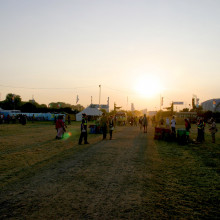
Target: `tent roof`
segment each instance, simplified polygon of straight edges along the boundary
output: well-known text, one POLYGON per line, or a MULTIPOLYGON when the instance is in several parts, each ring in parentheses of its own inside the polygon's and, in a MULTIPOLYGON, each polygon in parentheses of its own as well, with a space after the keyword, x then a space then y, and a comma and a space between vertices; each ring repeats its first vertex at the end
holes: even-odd
POLYGON ((101 116, 102 114, 102 112, 96 108, 92 108, 88 107, 82 111, 76 114, 78 115, 82 115, 84 113, 89 116, 101 116))

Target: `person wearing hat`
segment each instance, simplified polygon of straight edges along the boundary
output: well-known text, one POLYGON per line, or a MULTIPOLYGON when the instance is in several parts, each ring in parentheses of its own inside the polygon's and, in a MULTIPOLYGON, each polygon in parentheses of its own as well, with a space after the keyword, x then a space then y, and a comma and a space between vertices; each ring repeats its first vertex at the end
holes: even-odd
POLYGON ((85 113, 83 113, 82 116, 81 131, 81 132, 79 140, 79 145, 83 144, 82 143, 83 138, 84 140, 84 144, 89 144, 87 140, 87 117, 85 113))

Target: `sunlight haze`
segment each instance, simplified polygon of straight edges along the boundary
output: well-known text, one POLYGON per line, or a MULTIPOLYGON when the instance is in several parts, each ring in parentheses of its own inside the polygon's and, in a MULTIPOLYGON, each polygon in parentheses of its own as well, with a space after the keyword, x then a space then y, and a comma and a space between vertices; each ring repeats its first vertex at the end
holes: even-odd
POLYGON ((168 106, 173 101, 184 101, 184 108, 189 106, 193 94, 197 95, 201 102, 214 98, 219 98, 220 94, 220 61, 220 1, 216 0, 166 0, 114 0, 110 1, 104 0, 71 0, 40 0, 36 1, 20 0, 10 0, 6 1, 0 0, 0 68, 1 80, 0 84, 1 102, 9 92, 20 95, 23 101, 27 101, 33 97, 40 104, 47 104, 60 101, 76 105, 76 96, 79 95, 79 103, 85 107, 91 103, 91 95, 94 103, 99 103, 99 85, 101 85, 101 104, 107 104, 108 96, 110 100, 110 110, 114 103, 129 110, 132 102, 136 109, 159 110, 160 96, 164 97, 164 106, 168 106))

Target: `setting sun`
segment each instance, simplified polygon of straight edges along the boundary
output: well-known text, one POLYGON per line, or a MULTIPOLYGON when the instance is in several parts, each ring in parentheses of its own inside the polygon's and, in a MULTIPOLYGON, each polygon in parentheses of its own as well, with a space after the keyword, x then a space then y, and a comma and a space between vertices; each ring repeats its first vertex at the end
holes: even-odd
POLYGON ((143 97, 145 97, 149 98, 153 97, 161 92, 161 85, 159 79, 157 77, 150 75, 143 75, 139 77, 138 77, 135 83, 135 87, 134 88, 137 93, 143 97))

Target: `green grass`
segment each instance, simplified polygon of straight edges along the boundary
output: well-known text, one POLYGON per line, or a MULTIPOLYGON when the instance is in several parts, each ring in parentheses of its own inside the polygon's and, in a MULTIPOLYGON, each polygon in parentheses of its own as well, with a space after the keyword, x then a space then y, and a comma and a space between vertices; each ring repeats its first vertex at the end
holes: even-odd
MULTIPOLYGON (((193 216, 197 218, 211 217, 216 220, 219 214, 220 192, 220 178, 219 174, 220 168, 220 146, 219 133, 217 133, 216 144, 211 143, 211 138, 208 132, 205 134, 205 143, 199 144, 179 145, 174 142, 155 141, 160 157, 162 160, 161 165, 158 169, 163 170, 163 178, 160 180, 162 185, 166 188, 163 199, 167 199, 173 202, 170 203, 158 202, 166 205, 168 213, 174 217, 179 215, 178 211, 183 205, 189 208, 188 213, 186 208, 184 215, 186 219, 192 217, 192 209, 194 212, 193 216)), ((196 138, 196 128, 194 125, 191 132, 191 138, 196 138)))
MULTIPOLYGON (((28 123, 27 125, 23 126, 19 124, 4 124, 0 126, 0 187, 3 187, 7 185, 17 181, 21 178, 27 176, 32 175, 40 169, 51 164, 63 159, 81 150, 86 147, 89 147, 89 145, 85 146, 78 146, 78 141, 80 133, 80 122, 74 122, 68 126, 67 131, 65 134, 64 139, 60 140, 55 140, 56 132, 55 127, 53 123, 49 122, 36 122, 34 123, 28 123)), ((100 134, 88 134, 88 139, 90 143, 94 143, 102 139, 100 134)))
MULTIPOLYGON (((134 173, 127 172, 126 178, 122 182, 133 189, 131 199, 133 199, 135 204, 135 196, 137 196, 137 200, 141 198, 141 204, 147 204, 140 207, 137 205, 137 210, 133 209, 134 213, 131 215, 138 216, 140 211, 143 215, 144 220, 144 213, 152 213, 152 216, 164 219, 172 218, 177 220, 181 216, 182 219, 219 219, 220 204, 220 132, 216 133, 216 144, 211 143, 211 136, 206 126, 205 142, 200 144, 191 143, 187 145, 179 145, 175 142, 157 141, 153 139, 153 128, 149 128, 148 136, 144 144, 139 139, 139 133, 136 137, 135 142, 138 151, 138 155, 134 155, 132 163, 129 165, 134 169, 134 173), (140 184, 143 185, 143 189, 134 188, 140 184), (142 197, 138 198, 139 193, 142 197)), ((88 149, 92 145, 78 145, 78 140, 80 133, 80 122, 75 122, 67 128, 67 132, 64 139, 60 140, 55 140, 56 131, 55 127, 52 123, 44 122, 45 123, 38 122, 34 123, 28 123, 25 127, 19 124, 13 125, 0 125, 0 188, 6 190, 8 186, 16 186, 17 183, 23 183, 22 181, 48 167, 57 168, 59 163, 72 158, 75 155, 88 149)), ((113 152, 106 154, 103 159, 102 151, 97 152, 96 164, 91 161, 86 161, 86 165, 92 169, 79 174, 79 183, 83 183, 82 178, 85 178, 86 184, 95 189, 97 189, 96 172, 100 172, 106 177, 106 167, 110 169, 114 163, 115 155, 126 147, 122 144, 123 140, 120 140, 122 145, 111 148, 113 152), (88 176, 93 176, 92 181, 88 176), (96 166, 99 162, 101 166, 96 166), (92 168, 89 163, 93 164, 92 168)), ((91 144, 101 141, 102 135, 89 134, 88 139, 91 144)), ((193 124, 190 135, 191 139, 196 139, 197 133, 196 126, 193 124)), ((123 217, 128 216, 129 210, 120 211, 116 210, 116 215, 123 217)), ((82 189, 83 197, 88 195, 82 189)), ((123 128, 117 127, 116 132, 120 131, 123 128)), ((120 194, 123 190, 123 185, 121 185, 120 194)), ((127 201, 120 201, 122 204, 127 201)), ((180 125, 176 128, 184 126, 180 125)))

